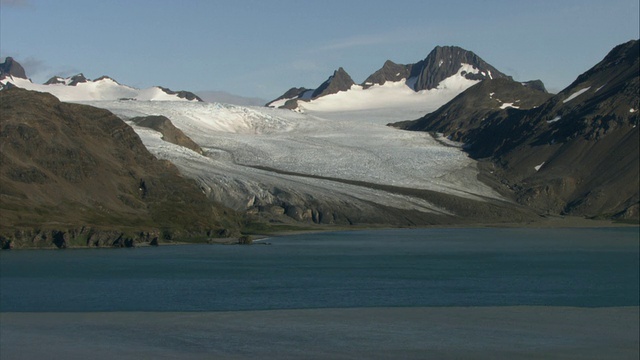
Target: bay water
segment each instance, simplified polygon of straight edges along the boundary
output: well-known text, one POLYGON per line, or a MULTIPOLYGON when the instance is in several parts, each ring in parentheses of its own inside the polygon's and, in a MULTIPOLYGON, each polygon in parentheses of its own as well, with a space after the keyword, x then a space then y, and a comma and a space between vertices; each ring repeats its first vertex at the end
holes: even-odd
POLYGON ((360 358, 366 353, 368 358, 424 358, 428 350, 438 358, 497 357, 519 354, 528 357, 577 354, 582 358, 596 358, 617 349, 620 358, 637 356, 637 324, 640 288, 639 231, 637 227, 608 228, 532 229, 517 228, 407 229, 333 232, 267 238, 251 246, 197 245, 147 247, 126 249, 19 250, 0 252, 0 352, 3 358, 46 358, 53 352, 67 358, 213 358, 251 358, 360 358), (83 348, 76 346, 82 338, 83 348))
POLYGON ((617 306, 638 306, 639 300, 638 227, 624 228, 572 229, 445 229, 387 230, 321 233, 271 238, 262 241, 271 245, 236 246, 208 245, 165 246, 124 249, 87 249, 10 251, 0 253, 0 310, 4 312, 181 311, 217 311, 314 308, 542 305, 592 307, 617 306))

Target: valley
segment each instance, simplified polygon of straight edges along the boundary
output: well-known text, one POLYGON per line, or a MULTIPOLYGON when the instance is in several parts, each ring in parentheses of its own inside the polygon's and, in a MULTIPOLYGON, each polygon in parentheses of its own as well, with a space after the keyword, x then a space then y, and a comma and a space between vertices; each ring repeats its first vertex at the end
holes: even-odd
MULTIPOLYGON (((15 61, 6 59, 1 82, 3 93, 13 93, 13 87, 54 94, 61 102, 69 102, 80 120, 91 122, 91 109, 106 109, 133 130, 145 148, 157 159, 171 163, 192 185, 188 196, 207 198, 219 218, 212 229, 199 219, 199 237, 224 236, 241 233, 246 226, 307 228, 321 226, 393 227, 441 225, 528 224, 550 217, 575 216, 596 219, 618 219, 634 221, 638 216, 638 163, 637 114, 638 67, 637 40, 615 48, 607 57, 560 94, 548 94, 541 81, 518 82, 489 65, 473 53, 457 47, 436 47, 424 60, 405 66, 388 61, 362 84, 356 84, 342 67, 316 89, 293 88, 266 106, 244 106, 205 102, 193 93, 157 87, 142 90, 129 87, 105 76, 91 81, 81 74, 68 78, 55 77, 44 85, 33 84, 15 61)), ((20 188, 24 193, 4 193, 4 204, 16 204, 19 196, 31 198, 27 191, 35 187, 15 174, 7 174, 8 189, 20 188)), ((109 195, 114 213, 121 213, 113 199, 136 197, 122 186, 109 195)), ((146 228, 163 228, 170 210, 162 216, 146 221, 146 228)), ((13 148, 11 162, 38 164, 13 148)), ((64 121, 53 102, 47 99, 40 116, 51 110, 64 121)), ((119 164, 118 173, 132 173, 131 164, 119 164)), ((21 121, 9 103, 5 109, 14 121, 21 121)), ((178 227, 201 216, 191 211, 178 227)), ((58 216, 78 218, 69 207, 58 216)), ((75 136, 95 140, 95 136, 79 132, 75 136)), ((119 224, 107 221, 99 226, 115 227, 119 224)), ((144 214, 144 204, 136 203, 139 214, 144 214)), ((86 183, 90 195, 99 192, 86 183)), ((170 184, 164 182, 163 187, 171 194, 170 184)), ((46 194, 48 203, 59 201, 46 194)))

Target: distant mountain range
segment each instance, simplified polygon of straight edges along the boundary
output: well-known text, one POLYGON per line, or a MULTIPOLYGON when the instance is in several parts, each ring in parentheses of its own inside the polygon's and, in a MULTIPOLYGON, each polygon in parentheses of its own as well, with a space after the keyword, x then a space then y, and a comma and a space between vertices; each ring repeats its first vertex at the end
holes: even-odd
POLYGON ((194 93, 187 91, 173 91, 165 87, 157 86, 145 89, 138 89, 118 83, 117 81, 107 76, 103 76, 93 80, 86 78, 82 73, 66 78, 55 76, 51 78, 43 84, 35 84, 27 77, 23 67, 11 57, 7 57, 4 63, 0 64, 0 88, 20 87, 29 90, 51 93, 62 101, 124 100, 182 101, 204 101, 194 93))
POLYGON ((487 63, 474 53, 455 46, 438 46, 429 53, 426 58, 414 64, 401 65, 387 60, 380 69, 371 74, 362 84, 357 85, 342 67, 337 70, 328 79, 315 89, 297 88, 292 88, 276 99, 266 104, 267 106, 294 109, 298 107, 298 101, 311 101, 324 96, 348 91, 354 89, 368 89, 377 85, 380 86, 386 83, 402 83, 415 92, 434 89, 441 85, 444 80, 456 75, 464 79, 476 81, 487 79, 511 78, 487 63))

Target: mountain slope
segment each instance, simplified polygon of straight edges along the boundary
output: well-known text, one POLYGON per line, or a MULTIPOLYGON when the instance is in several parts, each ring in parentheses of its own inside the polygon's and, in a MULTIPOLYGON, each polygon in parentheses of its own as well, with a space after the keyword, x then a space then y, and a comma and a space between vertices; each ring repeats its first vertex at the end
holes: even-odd
POLYGON ((146 242, 167 239, 180 234, 184 237, 213 235, 224 229, 237 229, 233 212, 212 204, 193 181, 183 178, 172 164, 158 160, 148 152, 134 131, 121 120, 108 111, 84 105, 63 103, 51 95, 15 88, 0 91, 0 137, 2 144, 0 175, 0 227, 3 246, 11 242, 15 246, 49 246, 57 238, 57 246, 78 245, 117 245, 126 240, 131 244, 136 241, 146 242))
MULTIPOLYGON (((639 154, 638 136, 639 82, 639 54, 638 41, 634 40, 616 47, 599 63, 576 79, 571 85, 535 108, 524 110, 510 108, 491 111, 490 106, 470 103, 458 116, 449 116, 448 111, 456 110, 461 102, 460 98, 415 122, 405 122, 400 126, 426 131, 441 131, 455 139, 465 141, 467 151, 476 158, 487 158, 485 179, 507 192, 511 192, 519 202, 545 212, 576 215, 632 218, 638 220, 639 154), (475 109, 488 108, 486 113, 475 109)), ((464 97, 492 84, 483 82, 459 97, 464 97)), ((491 104, 495 99, 479 96, 491 104)))
POLYGON ((530 109, 543 103, 552 96, 545 91, 537 90, 541 87, 533 87, 505 78, 498 78, 485 80, 471 87, 437 110, 417 120, 391 124, 395 127, 407 130, 437 132, 445 134, 449 139, 459 142, 468 142, 473 131, 481 126, 489 118, 495 117, 497 113, 505 113, 501 116, 505 116, 509 109, 530 109))

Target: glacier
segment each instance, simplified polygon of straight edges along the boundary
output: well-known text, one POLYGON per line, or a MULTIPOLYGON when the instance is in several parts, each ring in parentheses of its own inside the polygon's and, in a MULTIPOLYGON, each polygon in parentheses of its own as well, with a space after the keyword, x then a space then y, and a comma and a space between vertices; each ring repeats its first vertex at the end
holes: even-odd
POLYGON ((184 176, 194 179, 210 198, 238 211, 248 211, 260 207, 295 205, 308 215, 308 204, 328 203, 349 208, 351 212, 365 212, 373 206, 456 216, 451 212, 407 191, 393 191, 397 189, 427 190, 477 201, 504 200, 498 193, 478 180, 477 163, 463 152, 460 145, 434 138, 428 133, 403 131, 387 126, 388 123, 418 118, 435 110, 478 81, 468 80, 462 75, 475 69, 462 63, 459 73, 446 79, 435 89, 414 92, 408 85, 412 79, 375 85, 365 90, 356 84, 349 90, 299 103, 297 111, 265 107, 250 107, 190 101, 155 101, 160 100, 177 100, 156 92, 156 88, 142 90, 126 87, 108 79, 73 87, 61 85, 36 85, 27 80, 14 84, 29 89, 49 92, 63 100, 108 109, 131 125, 151 153, 176 165, 184 176), (164 115, 204 150, 204 155, 164 141, 160 133, 134 124, 129 118, 148 115, 164 115), (138 100, 116 100, 133 97, 138 100))

